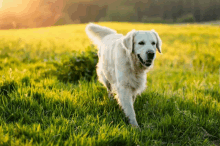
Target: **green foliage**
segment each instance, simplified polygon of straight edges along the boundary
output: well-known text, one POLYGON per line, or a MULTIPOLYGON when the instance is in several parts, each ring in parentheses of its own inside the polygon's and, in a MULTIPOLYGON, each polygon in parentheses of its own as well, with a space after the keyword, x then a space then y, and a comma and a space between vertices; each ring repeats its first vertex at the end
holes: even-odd
POLYGON ((88 47, 85 52, 83 50, 81 53, 77 52, 72 53, 70 59, 66 61, 64 61, 61 65, 57 66, 57 74, 58 80, 65 82, 75 82, 79 80, 81 78, 83 78, 89 81, 92 79, 94 79, 96 76, 96 65, 98 61, 98 59, 97 52, 93 51, 95 50, 94 47, 88 47))

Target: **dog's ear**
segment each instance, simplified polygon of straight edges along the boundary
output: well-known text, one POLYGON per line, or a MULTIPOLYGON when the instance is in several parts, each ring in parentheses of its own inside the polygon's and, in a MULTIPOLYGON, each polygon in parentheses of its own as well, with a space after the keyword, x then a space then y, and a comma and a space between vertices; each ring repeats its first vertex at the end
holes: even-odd
POLYGON ((132 52, 133 52, 134 46, 134 38, 135 30, 133 29, 132 31, 128 32, 126 36, 123 38, 122 45, 128 50, 129 54, 132 52))
POLYGON ((157 32, 153 29, 151 30, 156 37, 157 40, 156 47, 159 53, 162 53, 162 47, 161 49, 162 43, 162 41, 159 36, 157 32))

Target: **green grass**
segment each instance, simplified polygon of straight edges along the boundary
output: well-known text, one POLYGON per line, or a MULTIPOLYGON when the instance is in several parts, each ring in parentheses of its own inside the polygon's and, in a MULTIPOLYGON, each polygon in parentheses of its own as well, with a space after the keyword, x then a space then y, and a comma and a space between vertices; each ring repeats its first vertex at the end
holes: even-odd
POLYGON ((101 23, 101 25, 105 25, 113 28, 124 34, 132 29, 149 29, 154 28, 159 34, 163 42, 163 55, 157 54, 154 69, 148 73, 147 84, 148 88, 136 100, 134 105, 138 124, 140 125, 141 131, 130 126, 127 119, 115 100, 109 100, 106 89, 93 76, 89 81, 84 79, 76 80, 66 79, 71 68, 66 67, 65 65, 73 66, 73 62, 74 50, 85 51, 88 47, 94 49, 87 38, 84 31, 85 25, 71 25, 48 28, 20 30, 16 30, 0 31, 0 112, 0 145, 113 145, 204 145, 220 145, 220 34, 219 27, 215 26, 202 26, 190 25, 186 26, 164 25, 158 25, 133 23, 101 23), (56 37, 58 36, 63 36, 63 40, 56 37), (61 80, 63 75, 66 80, 61 80), (72 30, 63 32, 67 29, 72 30), (48 35, 53 32, 52 36, 48 35), (64 70, 62 73, 60 69, 64 70))

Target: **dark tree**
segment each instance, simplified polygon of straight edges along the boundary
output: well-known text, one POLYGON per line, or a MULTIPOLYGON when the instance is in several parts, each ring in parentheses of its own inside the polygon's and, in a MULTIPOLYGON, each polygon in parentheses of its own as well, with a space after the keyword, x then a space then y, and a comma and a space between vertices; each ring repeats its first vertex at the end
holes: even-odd
POLYGON ((108 9, 108 6, 106 5, 102 7, 100 8, 102 9, 100 9, 98 14, 95 19, 95 22, 97 22, 103 17, 105 17, 108 9))
POLYGON ((143 10, 144 3, 142 1, 138 1, 140 2, 135 3, 135 7, 134 8, 138 18, 139 19, 137 19, 140 23, 144 15, 144 8, 143 10))
POLYGON ((181 17, 183 13, 183 5, 182 0, 178 0, 180 1, 174 2, 173 3, 171 10, 172 14, 171 15, 174 22, 176 22, 177 18, 181 17))
POLYGON ((95 4, 89 3, 73 3, 70 7, 69 5, 68 11, 67 9, 69 16, 70 14, 70 18, 74 21, 78 20, 82 23, 92 22, 96 21, 95 22, 99 21, 101 17, 105 17, 106 15, 107 10, 108 6, 105 6, 107 5, 101 7, 95 4))

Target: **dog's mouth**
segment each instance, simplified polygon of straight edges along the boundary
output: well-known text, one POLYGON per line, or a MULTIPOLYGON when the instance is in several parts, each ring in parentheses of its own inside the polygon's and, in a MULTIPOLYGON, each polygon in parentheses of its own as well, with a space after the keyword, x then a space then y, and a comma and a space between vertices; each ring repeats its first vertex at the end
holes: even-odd
POLYGON ((140 54, 137 54, 138 57, 140 62, 143 64, 141 65, 144 65, 148 67, 151 65, 153 60, 149 60, 151 59, 144 61, 143 60, 140 56, 140 54))

